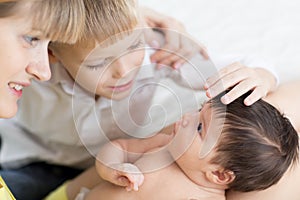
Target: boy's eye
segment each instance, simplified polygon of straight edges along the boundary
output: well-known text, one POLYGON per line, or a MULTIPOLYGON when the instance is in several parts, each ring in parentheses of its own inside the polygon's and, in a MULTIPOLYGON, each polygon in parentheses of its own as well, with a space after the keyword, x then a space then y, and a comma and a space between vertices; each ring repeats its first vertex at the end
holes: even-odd
POLYGON ((197 130, 199 134, 200 133, 201 135, 202 127, 202 123, 199 123, 197 130))
POLYGON ((133 50, 139 48, 140 46, 141 48, 143 44, 144 44, 142 40, 139 40, 137 43, 129 47, 129 50, 133 50))
POLYGON ((104 60, 100 63, 96 65, 87 65, 88 68, 94 70, 100 69, 100 68, 105 66, 109 63, 109 59, 106 59, 104 60))
POLYGON ((102 64, 94 65, 87 65, 87 69, 88 68, 92 70, 96 70, 104 66, 104 64, 100 63, 102 64))

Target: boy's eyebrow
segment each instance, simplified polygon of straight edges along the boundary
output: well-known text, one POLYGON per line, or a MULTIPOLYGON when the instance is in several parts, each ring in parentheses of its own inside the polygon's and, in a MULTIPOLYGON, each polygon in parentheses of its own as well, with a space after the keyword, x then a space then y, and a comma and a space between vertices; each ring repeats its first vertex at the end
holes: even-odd
POLYGON ((144 33, 144 31, 141 31, 134 40, 135 42, 141 39, 141 37, 144 33))

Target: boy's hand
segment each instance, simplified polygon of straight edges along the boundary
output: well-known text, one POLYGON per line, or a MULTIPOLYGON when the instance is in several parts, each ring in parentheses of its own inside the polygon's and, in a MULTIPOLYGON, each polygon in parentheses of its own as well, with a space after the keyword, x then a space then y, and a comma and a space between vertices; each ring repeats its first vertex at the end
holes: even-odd
POLYGON ((228 104, 247 92, 253 90, 251 94, 244 100, 245 105, 251 105, 255 102, 261 98, 266 96, 270 92, 275 89, 277 84, 276 79, 272 73, 264 69, 260 68, 253 68, 247 67, 238 62, 230 65, 221 69, 219 73, 207 79, 206 83, 204 88, 208 97, 212 98, 216 96, 227 89, 233 87, 228 93, 221 98, 221 100, 224 104, 228 104))
POLYGON ((114 184, 125 187, 127 191, 138 191, 139 188, 142 184, 144 180, 144 176, 140 170, 135 165, 128 163, 122 163, 118 164, 114 164, 110 166, 111 170, 111 173, 106 173, 104 179, 114 184))
MULTIPOLYGON (((156 62, 157 64, 161 66, 165 65, 173 67, 174 69, 178 69, 188 59, 199 53, 206 59, 208 59, 208 55, 204 46, 201 45, 190 37, 186 32, 184 25, 177 20, 171 17, 164 15, 153 10, 148 8, 142 8, 142 14, 144 15, 144 19, 146 23, 149 27, 156 28, 162 32, 165 37, 164 40, 164 44, 157 40, 155 38, 152 34, 146 34, 146 39, 147 43, 154 48, 158 49, 151 57, 152 62, 156 62)), ((149 30, 147 33, 151 33, 149 30)))

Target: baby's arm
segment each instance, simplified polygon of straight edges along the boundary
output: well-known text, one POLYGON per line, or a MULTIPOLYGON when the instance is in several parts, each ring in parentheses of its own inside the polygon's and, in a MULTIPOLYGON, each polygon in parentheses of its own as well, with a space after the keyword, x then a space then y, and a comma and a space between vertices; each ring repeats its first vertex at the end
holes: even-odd
POLYGON ((167 144, 170 140, 172 136, 163 134, 158 134, 150 138, 140 139, 120 139, 106 144, 100 151, 97 156, 96 164, 96 168, 98 173, 103 179, 108 181, 116 185, 126 187, 127 190, 133 190, 137 191, 139 186, 143 183, 144 177, 142 173, 138 167, 133 164, 144 154, 144 153, 163 146, 167 144))

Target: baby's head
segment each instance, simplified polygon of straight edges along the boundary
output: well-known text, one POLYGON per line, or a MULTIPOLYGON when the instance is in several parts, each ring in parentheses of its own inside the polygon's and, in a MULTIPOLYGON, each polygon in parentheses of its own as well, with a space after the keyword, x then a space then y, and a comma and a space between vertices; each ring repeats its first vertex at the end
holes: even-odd
POLYGON ((76 44, 70 45, 55 43, 50 46, 53 53, 69 72, 76 82, 89 91, 98 95, 113 99, 120 99, 126 97, 130 92, 135 78, 144 58, 144 50, 139 48, 144 45, 143 30, 138 28, 140 23, 137 5, 135 0, 86 0, 85 5, 87 13, 86 24, 84 35, 76 44))
POLYGON ((245 106, 243 100, 250 94, 246 94, 225 107, 220 101, 220 95, 209 102, 215 112, 215 116, 219 118, 225 118, 222 132, 214 149, 215 154, 209 162, 219 165, 233 172, 235 179, 228 185, 230 189, 238 191, 245 192, 265 189, 277 183, 288 169, 297 163, 299 156, 298 135, 289 120, 285 117, 274 107, 263 100, 259 100, 251 106, 245 106))

